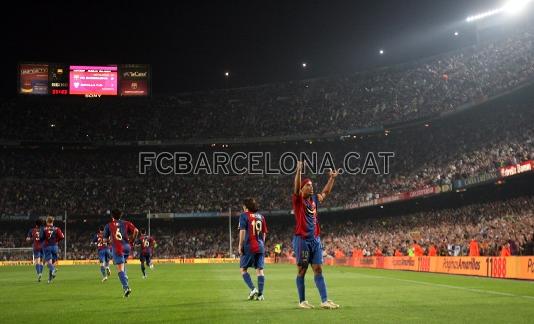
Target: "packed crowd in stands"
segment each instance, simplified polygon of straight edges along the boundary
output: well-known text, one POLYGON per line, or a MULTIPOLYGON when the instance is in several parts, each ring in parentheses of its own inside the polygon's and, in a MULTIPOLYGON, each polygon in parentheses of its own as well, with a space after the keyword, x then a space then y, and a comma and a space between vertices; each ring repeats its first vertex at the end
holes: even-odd
POLYGON ((462 106, 481 101, 531 82, 534 76, 534 33, 529 27, 509 37, 484 42, 479 45, 415 62, 348 75, 236 89, 138 99, 110 98, 99 100, 89 100, 77 98, 18 98, 3 102, 0 108, 3 117, 0 123, 0 139, 79 141, 178 140, 218 138, 242 138, 312 134, 317 135, 396 123, 457 110, 462 106))
MULTIPOLYGON (((447 256, 465 256, 474 254, 473 240, 476 241, 478 256, 499 256, 509 252, 512 255, 534 255, 534 196, 525 196, 508 200, 467 205, 459 208, 441 209, 394 216, 381 216, 362 219, 349 217, 335 218, 321 217, 322 238, 326 258, 335 257, 366 256, 417 255, 417 251, 413 251, 415 241, 421 248, 422 255, 428 255, 432 244, 436 249, 436 255, 447 256)), ((151 232, 158 244, 155 254, 156 258, 207 257, 230 257, 227 219, 204 219, 202 220, 154 220, 151 227, 151 232)), ((97 222, 69 221, 67 259, 96 259, 96 248, 90 245, 91 238, 98 226, 97 222)), ((273 216, 266 218, 269 230, 266 248, 268 254, 272 256, 275 244, 282 244, 282 256, 293 256, 291 241, 293 233, 293 216, 288 214, 284 216, 273 216)), ((4 226, 0 238, 0 247, 19 247, 28 246, 25 240, 27 230, 24 226, 32 226, 27 222, 12 222, 4 226)), ((19 258, 31 258, 30 253, 1 252, 0 256, 3 260, 19 258)), ((233 230, 232 254, 236 254, 237 231, 233 230)), ((147 225, 144 221, 136 221, 139 227, 147 225)), ((237 220, 234 217, 232 225, 235 229, 237 220)), ((55 222, 58 226, 63 227, 63 222, 55 222)))
MULTIPOLYGON (((453 208, 421 212, 407 215, 369 219, 365 221, 348 221, 342 226, 325 226, 325 232, 329 233, 323 237, 329 255, 352 255, 352 253, 361 253, 367 256, 392 256, 397 250, 403 255, 408 255, 410 249, 414 249, 415 242, 422 247, 423 255, 428 255, 429 246, 433 245, 436 249, 436 255, 449 256, 465 256, 470 255, 470 244, 473 239, 477 242, 478 254, 484 256, 498 256, 503 254, 503 247, 509 248, 511 255, 533 255, 534 221, 534 197, 521 197, 505 201, 497 201, 470 205, 459 208, 453 208)), ((417 251, 412 251, 413 255, 417 255, 417 251)))
MULTIPOLYGON (((258 196, 266 210, 287 210, 291 208, 289 197, 293 175, 207 175, 202 172, 198 175, 156 175, 152 167, 146 175, 139 175, 138 151, 109 148, 92 150, 0 150, 0 214, 60 214, 66 211, 72 214, 100 214, 110 206, 118 206, 132 213, 157 212, 186 212, 225 211, 229 208, 238 209, 243 196, 258 196)), ((326 152, 331 152, 336 163, 342 163, 344 154, 354 151, 362 153, 383 151, 395 153, 388 175, 376 175, 371 172, 365 175, 343 175, 339 177, 332 195, 325 206, 336 207, 435 185, 450 184, 455 180, 486 172, 496 172, 497 168, 534 159, 534 110, 527 104, 504 105, 465 113, 428 125, 398 130, 370 137, 314 143, 257 145, 226 148, 197 147, 188 149, 194 157, 201 151, 211 155, 214 150, 232 153, 238 151, 270 151, 275 162, 283 151, 304 152, 318 152, 320 158, 326 152)), ((312 176, 319 191, 326 180, 326 175, 312 176)), ((172 148, 168 151, 183 151, 184 148, 172 148)))
MULTIPOLYGON (((269 151, 275 162, 284 151, 331 153, 338 168, 346 152, 395 152, 388 174, 343 175, 338 177, 333 193, 325 203, 325 207, 336 207, 436 185, 444 185, 482 173, 496 172, 498 168, 534 159, 534 112, 531 99, 503 101, 495 100, 463 113, 436 120, 426 125, 390 129, 380 133, 347 136, 354 129, 397 123, 449 112, 513 90, 534 80, 534 33, 529 30, 510 37, 415 62, 350 75, 265 85, 254 87, 139 99, 102 98, 98 100, 75 98, 45 98, 19 97, 0 103, 0 140, 74 141, 87 142, 85 148, 42 146, 3 147, 0 151, 0 216, 17 215, 102 215, 106 209, 118 207, 131 214, 177 212, 195 212, 239 210, 242 197, 257 196, 264 210, 291 210, 292 175, 157 175, 152 168, 146 175, 139 174, 138 150, 110 142, 136 140, 205 140, 213 138, 249 138, 281 135, 277 144, 245 144, 233 147, 191 145, 157 149, 170 151, 205 152, 269 151), (308 135, 316 136, 335 133, 322 141, 281 141, 287 135, 308 135)), ((409 254, 413 252, 414 240, 426 250, 433 243, 439 255, 467 255, 471 239, 477 240, 483 255, 501 255, 504 246, 513 255, 532 254, 533 199, 527 198, 407 215, 393 218, 383 217, 364 220, 325 221, 323 225, 326 250, 328 256, 409 254)), ((159 257, 227 255, 226 225, 215 223, 207 229, 195 223, 184 226, 177 221, 153 229, 153 234, 160 240, 159 257)), ((88 243, 93 227, 75 224, 69 235, 69 258, 83 259, 94 258, 94 252, 88 243)), ((269 246, 281 241, 290 256, 291 226, 273 217, 269 246)), ((18 228, 0 233, 0 247, 21 247, 26 234, 18 228)), ((327 176, 312 175, 318 192, 327 176)))

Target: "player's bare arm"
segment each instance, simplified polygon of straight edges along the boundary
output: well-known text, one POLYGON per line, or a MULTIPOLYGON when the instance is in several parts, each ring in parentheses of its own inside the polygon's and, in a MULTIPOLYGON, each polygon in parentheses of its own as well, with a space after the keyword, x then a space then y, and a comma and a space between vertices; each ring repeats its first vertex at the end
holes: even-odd
POLYGON ((139 231, 137 228, 135 228, 133 234, 132 240, 134 243, 138 235, 139 231))
POLYGON ((239 232, 239 240, 238 251, 240 255, 244 254, 243 248, 243 244, 246 232, 246 230, 242 229, 239 232))
POLYGON ((301 186, 301 175, 303 166, 303 162, 301 161, 297 161, 296 172, 295 174, 294 187, 293 193, 295 194, 299 194, 301 186))
POLYGON ((336 177, 338 176, 339 172, 338 170, 330 170, 329 174, 329 178, 326 184, 321 193, 320 192, 317 196, 320 202, 323 202, 327 195, 329 195, 332 190, 335 180, 336 177))

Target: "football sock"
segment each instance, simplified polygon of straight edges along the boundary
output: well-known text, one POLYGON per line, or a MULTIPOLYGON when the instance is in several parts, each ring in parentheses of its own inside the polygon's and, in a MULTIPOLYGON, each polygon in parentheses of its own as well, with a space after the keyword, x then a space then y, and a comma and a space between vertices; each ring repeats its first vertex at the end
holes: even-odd
POLYGON ((296 277, 296 281, 298 292, 299 298, 299 302, 301 302, 305 300, 305 292, 304 277, 298 276, 296 277))
POLYGON ((315 283, 319 291, 321 298, 322 302, 328 301, 327 300, 327 293, 326 286, 323 275, 321 274, 314 276, 315 283))
POLYGON ((252 281, 250 276, 248 272, 242 273, 243 279, 247 285, 250 289, 251 290, 255 288, 252 281))
POLYGON ((127 280, 125 273, 123 271, 119 271, 118 274, 120 281, 124 289, 128 288, 128 278, 127 280))
POLYGON ((265 278, 262 274, 260 277, 259 275, 257 279, 258 281, 258 286, 259 294, 263 294, 263 293, 265 278))

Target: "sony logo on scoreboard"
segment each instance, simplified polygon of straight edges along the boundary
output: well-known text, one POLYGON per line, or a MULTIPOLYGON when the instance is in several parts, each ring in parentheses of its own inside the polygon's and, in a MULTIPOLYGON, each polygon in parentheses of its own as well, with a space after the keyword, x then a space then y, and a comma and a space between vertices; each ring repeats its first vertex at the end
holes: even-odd
POLYGON ((123 73, 123 77, 128 78, 143 78, 147 77, 148 72, 144 71, 146 72, 130 71, 132 72, 125 72, 123 73))
POLYGON ((85 94, 85 97, 88 98, 99 98, 103 95, 99 94, 85 94))

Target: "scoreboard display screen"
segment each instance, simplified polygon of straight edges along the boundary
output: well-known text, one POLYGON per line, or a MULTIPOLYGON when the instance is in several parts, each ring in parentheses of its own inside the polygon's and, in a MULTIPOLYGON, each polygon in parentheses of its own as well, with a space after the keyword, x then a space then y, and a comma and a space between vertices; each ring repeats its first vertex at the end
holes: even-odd
POLYGON ((22 95, 81 95, 91 99, 103 96, 129 96, 146 97, 151 95, 151 69, 149 64, 120 64, 98 65, 88 65, 61 63, 19 63, 18 70, 18 93, 22 95))
POLYGON ((125 64, 120 66, 120 96, 149 96, 150 86, 149 82, 150 80, 150 69, 148 65, 138 64, 125 64))
POLYGON ((69 95, 69 69, 68 65, 60 64, 50 64, 49 69, 49 89, 51 95, 69 95))
POLYGON ((31 94, 44 95, 48 94, 49 72, 49 68, 48 64, 21 64, 19 67, 19 72, 20 76, 19 81, 19 94, 31 94))
POLYGON ((117 77, 118 75, 117 66, 70 66, 69 81, 69 93, 72 95, 107 95, 116 96, 118 92, 117 88, 117 77))

